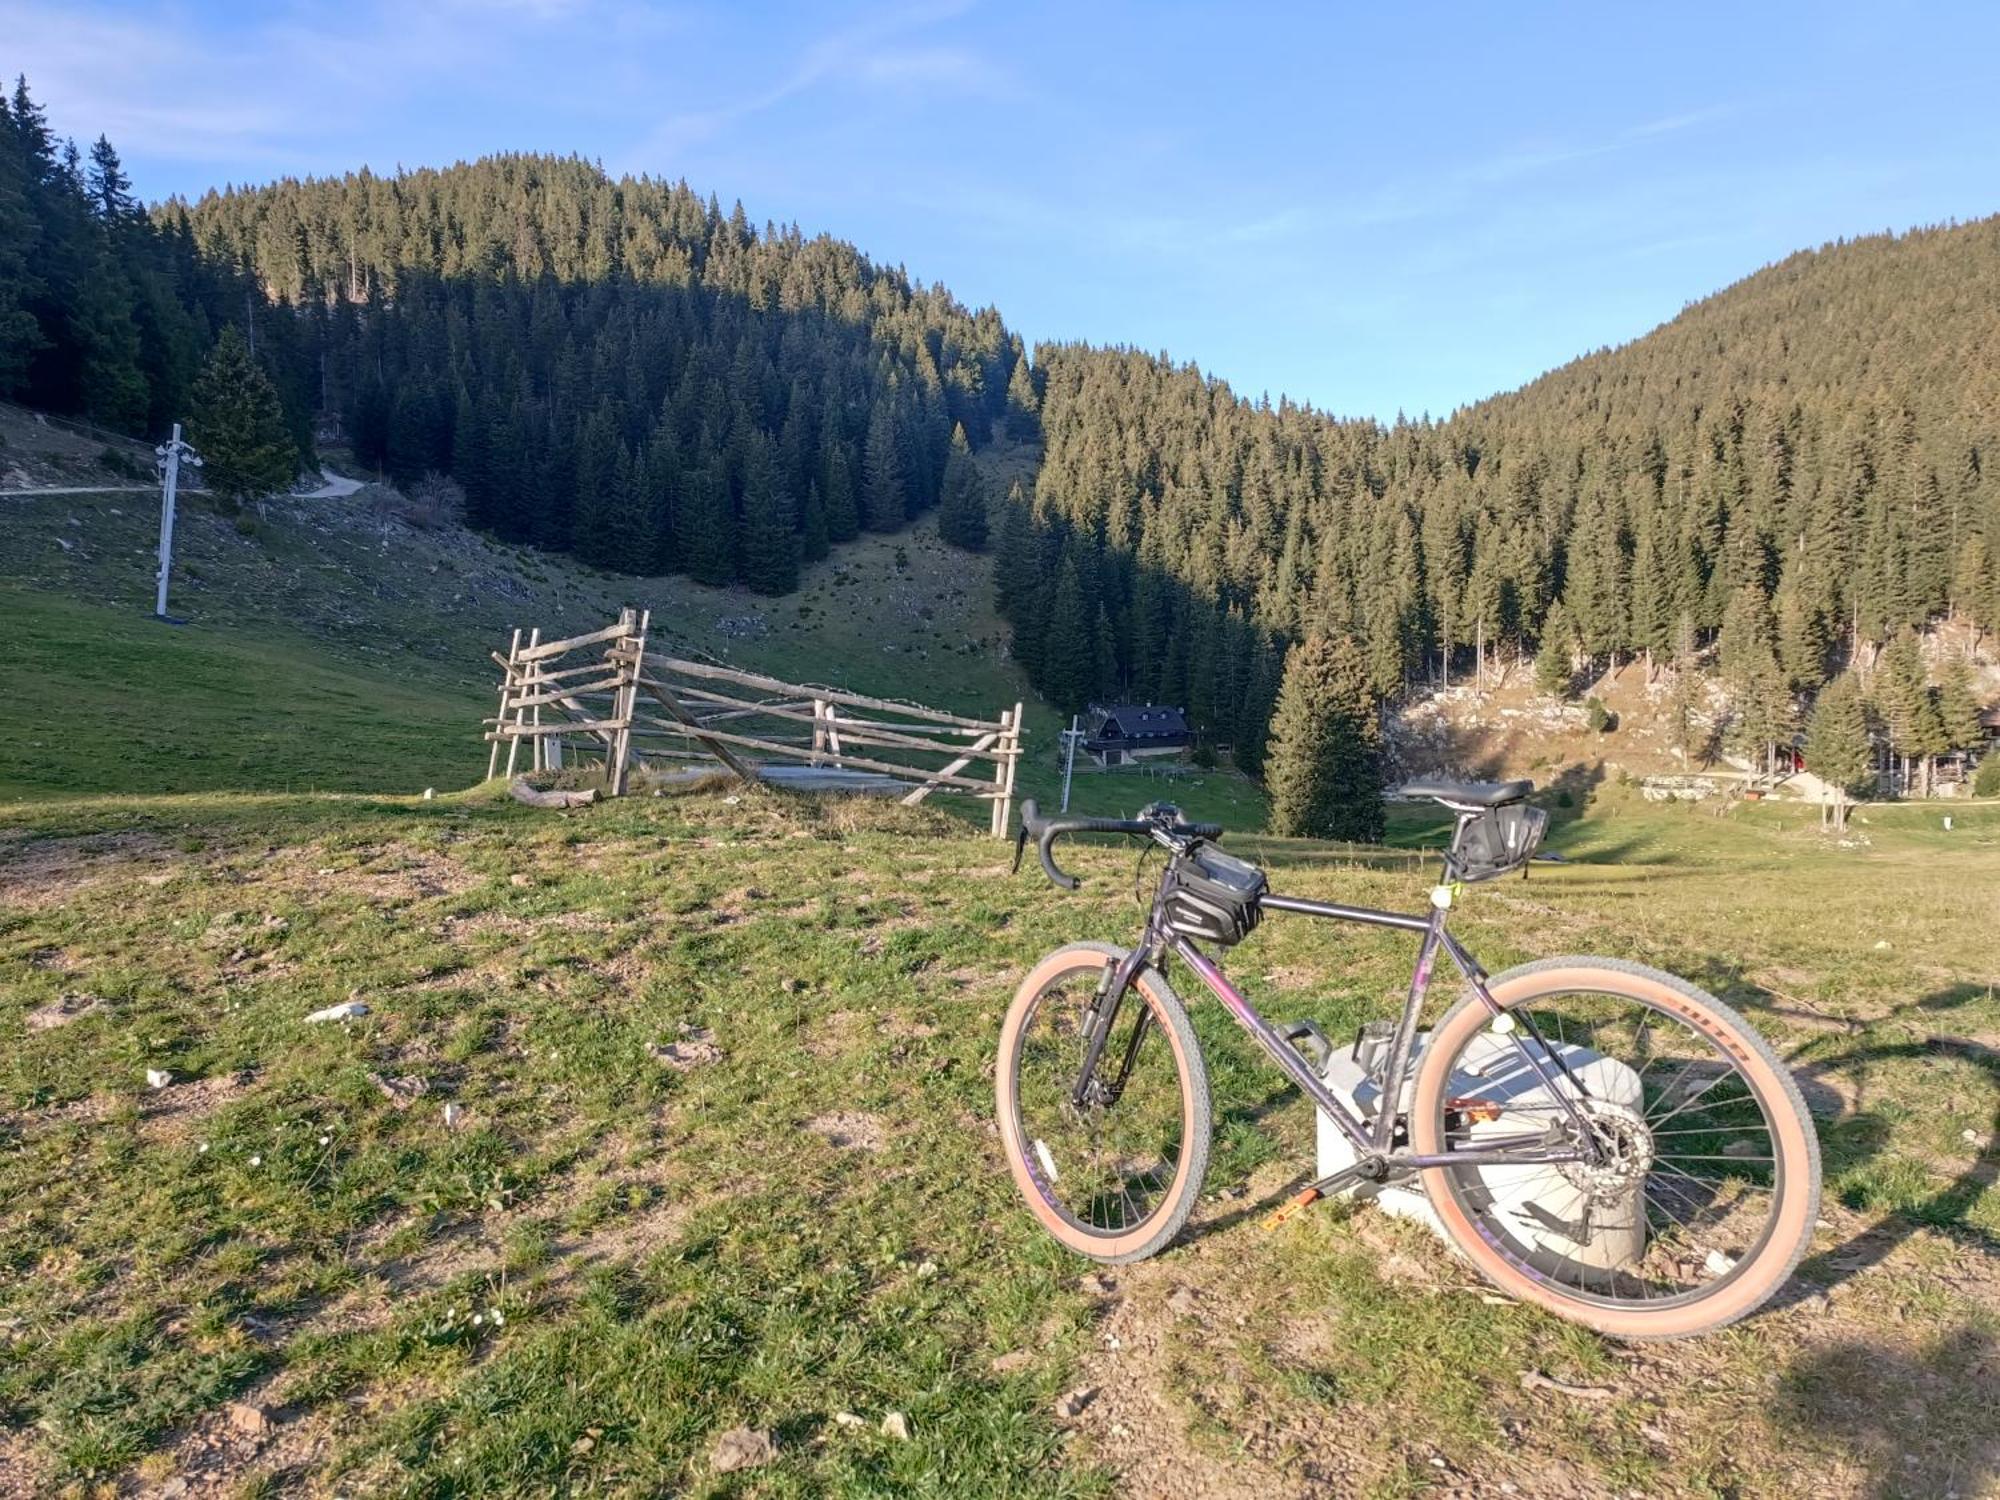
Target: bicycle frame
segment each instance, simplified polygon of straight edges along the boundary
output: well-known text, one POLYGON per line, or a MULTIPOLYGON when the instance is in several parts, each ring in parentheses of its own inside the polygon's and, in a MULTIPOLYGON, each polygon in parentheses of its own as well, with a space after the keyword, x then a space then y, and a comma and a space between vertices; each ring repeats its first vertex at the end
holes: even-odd
MULTIPOLYGON (((1453 887, 1439 886, 1428 915, 1420 916, 1265 893, 1260 909, 1421 934, 1418 956, 1383 1074, 1383 1105, 1370 1126, 1328 1089, 1302 1056, 1226 977, 1219 965, 1189 939, 1172 931, 1164 914, 1165 879, 1156 893, 1143 938, 1111 972, 1092 1009, 1099 1011, 1072 1096, 1080 1107, 1089 1096, 1119 1009, 1140 968, 1170 950, 1197 975, 1233 1018, 1354 1145, 1365 1176, 1442 1166, 1521 1165, 1596 1160, 1599 1152, 1586 1118, 1565 1090, 1557 1089, 1547 1058, 1580 1091, 1578 1082, 1525 1015, 1518 1018, 1543 1055, 1538 1057, 1518 1030, 1508 1032, 1523 1059, 1566 1112, 1583 1147, 1554 1145, 1546 1135, 1502 1137, 1483 1142, 1479 1150, 1430 1155, 1392 1149, 1403 1089, 1411 1080, 1418 1023, 1439 951, 1443 950, 1494 1018, 1505 1013, 1488 989, 1486 972, 1445 925, 1453 887)), ((1117 1078, 1104 1089, 1113 1101, 1122 1091, 1152 1013, 1145 1009, 1128 1040, 1117 1078)))

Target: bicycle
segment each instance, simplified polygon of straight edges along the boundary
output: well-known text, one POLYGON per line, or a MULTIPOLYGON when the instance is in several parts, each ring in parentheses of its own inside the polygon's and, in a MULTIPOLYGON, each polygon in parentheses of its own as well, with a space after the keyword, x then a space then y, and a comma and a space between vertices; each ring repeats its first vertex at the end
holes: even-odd
POLYGON ((1057 838, 1096 833, 1140 837, 1167 854, 1138 944, 1074 943, 1047 954, 1025 976, 1004 1018, 996 1077, 998 1121, 1013 1180, 1036 1218, 1065 1247, 1099 1262, 1125 1265, 1160 1253, 1183 1229, 1201 1190, 1210 1148, 1211 1107, 1201 1047, 1164 969, 1177 957, 1352 1146, 1352 1164, 1312 1183, 1273 1218, 1343 1190, 1420 1180, 1439 1228, 1480 1273, 1508 1294, 1622 1339, 1680 1338, 1717 1329, 1755 1311, 1787 1281, 1813 1236, 1820 1191, 1819 1143, 1796 1085, 1765 1041, 1735 1011, 1683 979, 1632 962, 1596 957, 1548 958, 1489 976, 1447 927, 1462 887, 1522 868, 1539 847, 1548 814, 1526 802, 1533 783, 1434 781, 1410 785, 1457 815, 1428 911, 1419 916, 1277 894, 1257 866, 1222 852, 1220 825, 1184 822, 1174 806, 1153 803, 1135 819, 1043 818, 1032 800, 1023 804, 1013 868, 1033 837, 1047 878, 1068 891, 1079 885, 1052 857, 1057 838), (1420 942, 1401 1017, 1362 1028, 1349 1059, 1365 1077, 1344 1101, 1323 1076, 1331 1050, 1312 1023, 1274 1026, 1230 983, 1209 951, 1240 943, 1271 911, 1403 931, 1420 942), (1464 976, 1464 993, 1427 1033, 1418 1023, 1440 950, 1464 976))

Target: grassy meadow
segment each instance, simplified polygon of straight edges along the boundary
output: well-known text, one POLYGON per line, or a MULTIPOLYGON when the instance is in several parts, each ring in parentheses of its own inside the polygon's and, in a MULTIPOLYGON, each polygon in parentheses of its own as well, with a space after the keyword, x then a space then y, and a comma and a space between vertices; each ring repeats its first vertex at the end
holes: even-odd
MULTIPOLYGON (((1016 977, 1050 946, 1135 931, 1131 848, 1078 847, 1081 894, 1055 892, 958 811, 701 787, 552 815, 479 788, 493 649, 516 624, 590 628, 630 597, 653 607, 656 638, 757 668, 986 713, 1026 695, 1002 650, 984 569, 917 531, 856 544, 775 603, 664 580, 618 580, 462 535, 384 531, 363 507, 284 501, 240 525, 189 509, 172 627, 147 619, 151 511, 107 494, 9 502, 0 552, 0 621, 17 687, 0 739, 0 1495, 1400 1495, 1975 1496, 2000 1490, 2000 962, 2000 807, 1865 807, 1839 845, 1805 808, 1660 808, 1591 775, 1564 779, 1552 863, 1469 895, 1458 928, 1491 967, 1564 950, 1636 958, 1687 974, 1746 1011, 1799 1073, 1827 1148, 1825 1218, 1797 1286, 1752 1322, 1693 1345, 1623 1348, 1493 1296, 1422 1230, 1336 1204, 1266 1233, 1259 1221, 1311 1172, 1312 1117, 1213 1004, 1194 1004, 1216 1096, 1218 1148, 1191 1235, 1153 1263, 1101 1275, 1047 1243, 1012 1196, 990 1118, 994 1039, 1016 977), (737 1427, 770 1435, 768 1462, 729 1469, 717 1444, 737 1427), (353 1001, 366 1015, 310 1024, 309 1013, 353 1001)), ((1274 918, 1229 962, 1271 1015, 1314 1017, 1335 1037, 1396 1005, 1411 955, 1396 937, 1274 918)), ((1233 836, 1288 892, 1418 906, 1442 820, 1400 808, 1385 849, 1233 836)), ((1160 795, 1242 830, 1264 822, 1257 789, 1225 772, 1165 778, 1080 774, 1074 806, 1117 813, 1160 795)), ((1031 699, 1024 794, 1057 796, 1053 714, 1031 699)))
MULTIPOLYGON (((2000 1419, 1985 1399, 2000 1351, 2000 1004, 1990 986, 2000 815, 1870 809, 1858 848, 1833 848, 1795 812, 1662 810, 1607 791, 1554 839, 1570 861, 1477 892, 1461 927, 1491 966, 1561 949, 1629 955, 1688 972, 1747 1010, 1798 1069, 1822 1123, 1830 1184, 1823 1230, 1790 1302, 1706 1342, 1626 1350, 1490 1296, 1420 1230, 1334 1206, 1266 1234, 1260 1215, 1310 1168, 1311 1117, 1211 1004, 1196 1006, 1217 1093, 1219 1148, 1191 1243, 1101 1280, 1039 1237, 1011 1194, 990 1128, 991 1044, 1014 977, 1048 946, 1133 929, 1128 850, 1079 849, 1080 896, 1006 874, 1002 847, 945 814, 714 790, 541 815, 485 791, 436 799, 218 794, 17 803, 0 811, 0 1099, 6 1111, 0 1171, 0 1493, 122 1492, 184 1478, 194 1493, 1229 1494, 1609 1493, 1724 1495, 1980 1493, 1995 1481, 2000 1419), (723 1474, 710 1461, 719 1433, 741 1425, 774 1434, 772 1464, 723 1474), (1598 1393, 1586 1400, 1522 1388, 1528 1370, 1598 1393), (313 1026, 306 1014, 353 998, 367 1017, 313 1026), (1080 1385, 1098 1394, 1070 1421, 1052 1403, 1080 1385)), ((1231 958, 1259 1002, 1340 1031, 1392 1004, 1409 958, 1396 939, 1273 920, 1231 958)), ((1246 838, 1286 890, 1415 904, 1427 879, 1417 857, 1246 838)))

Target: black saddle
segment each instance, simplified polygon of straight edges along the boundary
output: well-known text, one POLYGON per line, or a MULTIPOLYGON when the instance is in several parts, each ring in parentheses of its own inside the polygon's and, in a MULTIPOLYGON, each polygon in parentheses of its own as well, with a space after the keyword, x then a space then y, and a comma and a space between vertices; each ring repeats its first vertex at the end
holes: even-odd
POLYGON ((1405 784, 1401 791, 1407 796, 1432 798, 1449 807, 1487 809, 1499 807, 1523 800, 1534 790, 1534 782, 1528 779, 1504 781, 1456 781, 1439 778, 1423 778, 1405 784))

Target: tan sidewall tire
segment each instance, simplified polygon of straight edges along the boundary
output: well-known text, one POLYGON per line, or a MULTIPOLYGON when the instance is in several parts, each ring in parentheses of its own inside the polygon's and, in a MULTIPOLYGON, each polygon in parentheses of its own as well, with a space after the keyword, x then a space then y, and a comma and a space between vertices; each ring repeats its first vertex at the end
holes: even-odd
POLYGON ((1107 943, 1078 943, 1048 953, 1022 981, 1003 1021, 995 1082, 996 1112, 1004 1154, 1017 1191, 1043 1227, 1070 1250, 1103 1263, 1122 1264, 1145 1259, 1166 1246, 1183 1227, 1200 1189, 1209 1150, 1210 1113, 1205 1069, 1182 1003, 1156 969, 1142 968, 1134 986, 1147 1000, 1158 1029, 1171 1046, 1182 1082, 1184 1152, 1161 1208, 1129 1232, 1115 1236, 1085 1235, 1048 1204, 1026 1166, 1026 1144, 1017 1128, 1014 1105, 1016 1055, 1022 1028, 1037 996, 1064 973, 1101 973, 1105 964, 1123 958, 1127 951, 1107 943))
MULTIPOLYGON (((1459 1201, 1443 1168, 1423 1172, 1429 1199, 1452 1240, 1489 1280, 1514 1296, 1609 1335, 1626 1339, 1679 1338, 1710 1331, 1750 1314, 1785 1283, 1809 1244, 1817 1214, 1820 1180, 1818 1143, 1793 1080, 1754 1031, 1727 1006, 1671 975, 1618 960, 1561 958, 1523 966, 1488 981, 1492 997, 1506 1010, 1549 995, 1573 991, 1604 993, 1645 1001, 1689 1022, 1739 1064, 1767 1105, 1786 1169, 1774 1228, 1753 1263, 1714 1296, 1683 1306, 1646 1311, 1611 1308, 1565 1298, 1520 1270, 1488 1243, 1459 1201)), ((1413 1097, 1411 1128, 1414 1150, 1425 1155, 1444 1152, 1443 1109, 1451 1062, 1490 1016, 1470 992, 1438 1025, 1427 1048, 1413 1097)))

